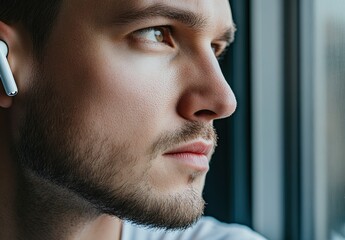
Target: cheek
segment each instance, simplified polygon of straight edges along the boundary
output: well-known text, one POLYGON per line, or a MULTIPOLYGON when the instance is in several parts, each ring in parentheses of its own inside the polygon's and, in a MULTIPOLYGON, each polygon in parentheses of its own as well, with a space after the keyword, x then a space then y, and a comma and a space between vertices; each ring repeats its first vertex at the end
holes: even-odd
POLYGON ((177 92, 174 78, 171 72, 167 72, 168 64, 155 57, 140 56, 123 51, 116 50, 110 51, 105 47, 103 51, 98 51, 98 55, 90 56, 79 54, 73 56, 79 56, 70 62, 77 62, 77 64, 69 64, 60 68, 65 69, 64 75, 58 81, 56 88, 59 88, 63 99, 69 105, 74 105, 74 113, 76 118, 82 118, 86 122, 85 127, 91 128, 98 132, 109 135, 113 138, 115 136, 122 140, 137 141, 147 141, 151 134, 157 134, 157 129, 163 129, 164 120, 170 115, 175 104, 174 99, 177 92), (62 85, 64 89, 58 87, 62 85))
POLYGON ((147 138, 153 129, 163 127, 158 125, 164 120, 165 116, 169 115, 168 111, 173 107, 172 91, 169 85, 171 81, 168 74, 164 74, 163 68, 159 62, 155 61, 145 61, 141 59, 130 59, 123 57, 119 57, 118 63, 108 57, 106 64, 102 66, 102 70, 97 78, 102 80, 93 88, 97 96, 95 100, 95 104, 100 107, 104 119, 108 119, 110 124, 114 126, 121 126, 127 136, 127 134, 135 136, 138 138, 147 138))

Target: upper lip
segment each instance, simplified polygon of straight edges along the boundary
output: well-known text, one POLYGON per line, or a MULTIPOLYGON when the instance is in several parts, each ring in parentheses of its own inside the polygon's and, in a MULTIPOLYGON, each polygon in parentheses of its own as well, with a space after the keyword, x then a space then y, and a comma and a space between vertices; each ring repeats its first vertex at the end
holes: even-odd
POLYGON ((204 155, 209 156, 211 152, 213 149, 213 144, 204 142, 202 141, 196 141, 198 142, 188 143, 183 145, 175 148, 164 153, 165 155, 183 153, 188 153, 193 154, 204 155))

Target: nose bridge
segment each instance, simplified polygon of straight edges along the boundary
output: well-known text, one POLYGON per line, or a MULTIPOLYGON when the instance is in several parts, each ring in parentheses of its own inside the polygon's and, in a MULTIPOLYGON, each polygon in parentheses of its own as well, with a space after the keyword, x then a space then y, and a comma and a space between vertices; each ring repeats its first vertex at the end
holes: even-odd
POLYGON ((203 119, 210 120, 228 117, 235 111, 236 105, 236 99, 221 70, 218 62, 211 49, 208 51, 199 51, 197 55, 193 56, 185 75, 183 76, 188 84, 187 90, 185 94, 185 102, 186 106, 189 106, 189 116, 193 116, 194 120, 203 119))
POLYGON ((197 57, 198 61, 196 61, 195 66, 196 71, 199 71, 195 73, 200 75, 199 80, 202 81, 201 84, 210 85, 207 87, 211 87, 215 88, 219 85, 223 85, 223 87, 227 86, 226 87, 230 88, 226 80, 218 62, 212 51, 212 55, 206 54, 201 54, 197 57))

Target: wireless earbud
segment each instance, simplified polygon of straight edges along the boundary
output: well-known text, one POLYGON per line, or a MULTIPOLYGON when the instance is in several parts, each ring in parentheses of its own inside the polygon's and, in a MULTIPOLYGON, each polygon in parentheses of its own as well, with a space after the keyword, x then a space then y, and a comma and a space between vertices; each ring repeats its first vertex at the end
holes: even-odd
POLYGON ((0 40, 0 77, 4 87, 5 91, 8 96, 15 96, 18 92, 17 86, 14 79, 13 75, 8 62, 7 59, 8 51, 8 47, 6 43, 4 41, 0 40))

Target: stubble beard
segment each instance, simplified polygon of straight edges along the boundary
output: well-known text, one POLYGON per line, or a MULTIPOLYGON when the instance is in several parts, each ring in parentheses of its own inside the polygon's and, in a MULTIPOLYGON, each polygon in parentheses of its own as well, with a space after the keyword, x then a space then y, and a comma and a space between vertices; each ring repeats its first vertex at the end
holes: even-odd
MULTIPOLYGON (((49 88, 48 78, 43 78, 47 83, 45 87, 35 87, 26 98, 26 112, 19 133, 19 139, 16 145, 16 153, 18 157, 18 162, 23 171, 34 175, 43 181, 48 181, 55 185, 76 195, 87 202, 101 214, 109 214, 137 224, 156 228, 171 229, 183 229, 189 227, 198 220, 203 213, 205 203, 199 190, 194 189, 192 184, 183 192, 168 194, 161 194, 150 185, 148 173, 152 165, 148 164, 141 174, 135 174, 131 171, 138 162, 142 160, 130 153, 131 143, 115 144, 109 139, 104 139, 98 134, 79 127, 83 125, 83 120, 74 118, 70 113, 71 109, 65 106, 61 100, 54 93, 53 89, 49 88)), ((152 146, 152 158, 156 157, 159 153, 169 146, 199 137, 216 141, 216 135, 213 127, 201 123, 191 122, 178 131, 163 134, 152 146)), ((198 176, 199 172, 193 172, 190 176, 192 183, 198 176)))

